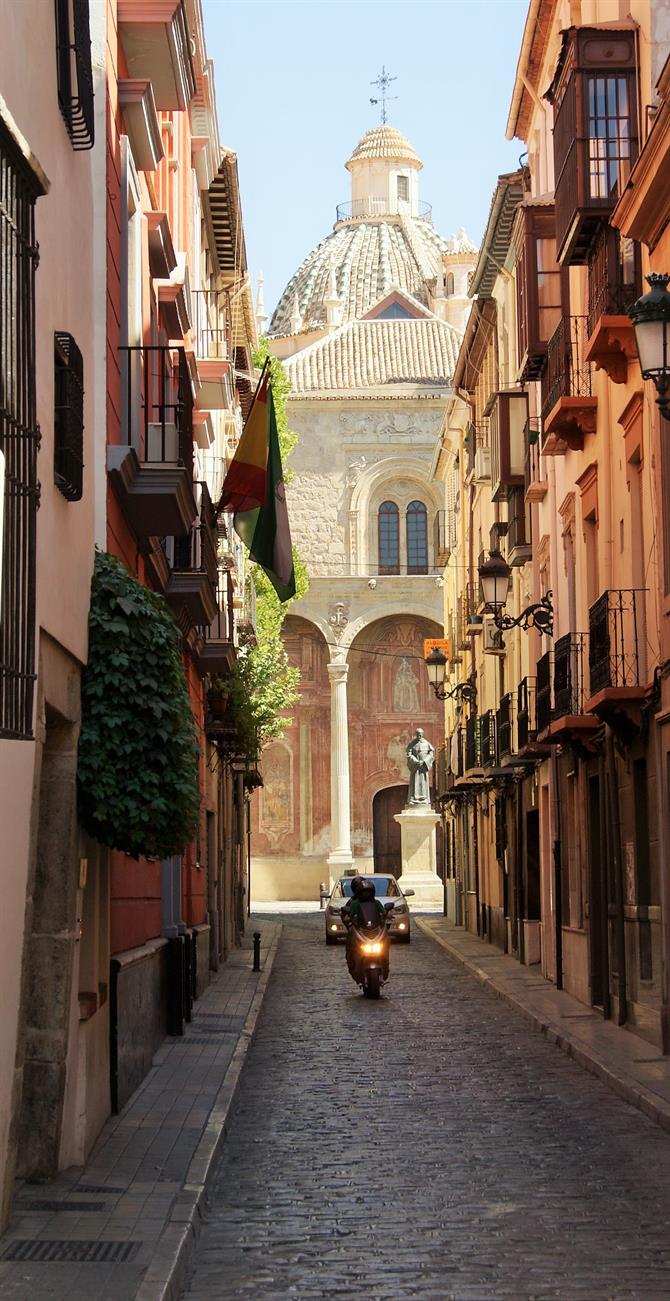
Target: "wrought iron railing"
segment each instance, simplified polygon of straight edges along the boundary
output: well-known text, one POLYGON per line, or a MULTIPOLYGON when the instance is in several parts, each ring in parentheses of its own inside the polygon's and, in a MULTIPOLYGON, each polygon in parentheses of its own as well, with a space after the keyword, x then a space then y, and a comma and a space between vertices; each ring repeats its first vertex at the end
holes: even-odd
POLYGON ((589 659, 590 691, 592 695, 605 688, 619 688, 641 685, 644 676, 643 651, 644 590, 606 590, 589 610, 589 659))
POLYGON ((528 548, 530 544, 530 530, 526 528, 525 507, 523 497, 523 490, 520 489, 521 498, 520 502, 516 496, 510 499, 510 509, 514 503, 515 510, 508 522, 506 537, 506 552, 508 557, 518 548, 523 547, 528 548))
POLYGON ((193 332, 195 344, 196 357, 200 359, 227 360, 231 355, 232 340, 227 308, 227 296, 224 290, 191 290, 193 332))
POLYGON ((584 359, 584 351, 587 338, 587 316, 563 317, 548 344, 546 369, 542 382, 542 416, 543 422, 561 397, 582 397, 591 395, 591 367, 584 359))
MULTIPOLYGON (((368 196, 337 205, 336 214, 336 222, 363 218, 390 215, 393 211, 406 213, 410 211, 410 199, 402 200, 393 208, 388 197, 379 197, 368 196)), ((416 211, 411 214, 426 222, 432 222, 432 205, 420 200, 416 205, 416 211)))
POLYGON ((511 692, 501 697, 500 704, 497 712, 496 721, 499 754, 501 759, 509 756, 514 752, 513 733, 513 697, 511 692))
POLYGON ((522 750, 535 740, 537 731, 536 708, 536 681, 534 677, 526 676, 519 683, 517 689, 517 710, 516 719, 517 749, 522 750))
POLYGON ((537 662, 536 688, 536 713, 538 733, 542 733, 549 727, 552 718, 551 695, 551 673, 550 652, 546 652, 537 662))
POLYGON ((234 643, 234 615, 232 601, 232 584, 229 592, 224 578, 224 583, 219 585, 216 595, 217 610, 213 621, 202 629, 203 639, 207 642, 217 642, 234 643))
POLYGON ((543 474, 542 457, 540 444, 541 432, 541 421, 539 417, 533 417, 527 421, 525 429, 525 489, 526 495, 532 485, 543 483, 543 474))
POLYGON ((143 346, 121 347, 122 381, 125 398, 125 420, 124 433, 126 444, 133 446, 141 463, 176 463, 193 469, 193 398, 190 376, 184 348, 143 346))
POLYGON ((588 264, 588 303, 587 332, 590 337, 603 315, 626 315, 629 307, 641 293, 639 246, 607 224, 603 224, 592 246, 588 264))
POLYGON ((74 150, 88 150, 94 146, 94 99, 89 16, 89 0, 55 0, 58 103, 74 150))
POLYGON ((586 638, 584 634, 568 633, 556 642, 554 648, 553 697, 553 715, 555 719, 572 716, 578 716, 584 712, 585 686, 584 679, 586 638))
POLYGON ((478 717, 473 715, 467 719, 465 729, 465 769, 468 770, 475 768, 481 767, 481 753, 480 744, 481 736, 478 717))
POLYGON ((496 723, 496 716, 494 710, 489 710, 478 717, 479 731, 479 742, 480 762, 482 767, 494 767, 497 762, 496 723))
POLYGON ((40 438, 36 415, 35 316, 35 271, 38 259, 34 207, 42 188, 28 162, 23 158, 12 135, 0 117, 0 461, 3 482, 0 494, 3 544, 0 548, 0 737, 23 739, 33 735, 33 703, 35 679, 36 601, 36 537, 39 496, 37 457, 40 438))
POLYGON ((193 571, 204 571, 214 589, 218 588, 218 578, 216 516, 207 485, 203 483, 194 484, 198 511, 195 524, 187 535, 174 538, 173 569, 180 572, 193 571))
POLYGON ((68 501, 77 501, 81 499, 83 492, 84 382, 82 355, 73 337, 67 332, 55 332, 54 410, 54 478, 57 486, 68 501))

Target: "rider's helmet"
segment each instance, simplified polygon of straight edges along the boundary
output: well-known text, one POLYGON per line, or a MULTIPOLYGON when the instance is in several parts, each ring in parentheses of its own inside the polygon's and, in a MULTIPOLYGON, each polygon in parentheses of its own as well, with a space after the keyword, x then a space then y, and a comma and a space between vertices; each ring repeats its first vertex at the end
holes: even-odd
POLYGON ((353 898, 357 898, 361 890, 366 884, 365 880, 359 875, 355 875, 351 881, 351 893, 353 898))
POLYGON ((367 879, 362 879, 361 887, 358 896, 361 901, 369 901, 375 898, 375 883, 367 879))

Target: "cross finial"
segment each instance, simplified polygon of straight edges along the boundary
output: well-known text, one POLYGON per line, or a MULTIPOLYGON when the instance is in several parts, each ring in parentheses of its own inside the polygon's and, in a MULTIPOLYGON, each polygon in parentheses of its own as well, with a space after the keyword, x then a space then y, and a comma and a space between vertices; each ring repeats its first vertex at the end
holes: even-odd
POLYGON ((398 78, 390 76, 383 65, 381 75, 369 84, 379 87, 380 93, 379 97, 375 98, 370 98, 371 105, 378 105, 381 100, 380 119, 382 124, 386 124, 387 118, 386 104, 388 100, 395 100, 398 96, 388 96, 388 86, 398 78))

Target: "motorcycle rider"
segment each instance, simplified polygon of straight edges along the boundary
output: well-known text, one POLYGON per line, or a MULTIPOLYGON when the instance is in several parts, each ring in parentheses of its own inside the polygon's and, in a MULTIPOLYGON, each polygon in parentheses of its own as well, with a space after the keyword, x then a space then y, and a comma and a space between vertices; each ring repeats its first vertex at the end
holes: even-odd
MULTIPOLYGON (((352 897, 340 912, 347 929, 346 954, 349 972, 355 979, 356 951, 355 928, 359 924, 385 925, 386 911, 376 896, 374 882, 359 876, 352 879, 352 897)), ((384 977, 388 978, 388 953, 386 954, 384 977)))

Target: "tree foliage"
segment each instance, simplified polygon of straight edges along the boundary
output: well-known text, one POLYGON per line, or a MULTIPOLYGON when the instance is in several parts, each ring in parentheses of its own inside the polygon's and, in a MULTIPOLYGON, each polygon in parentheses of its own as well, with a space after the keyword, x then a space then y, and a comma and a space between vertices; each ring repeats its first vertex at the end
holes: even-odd
MULTIPOLYGON (((294 600, 300 599, 309 590, 307 573, 294 545, 293 554, 296 583, 296 597, 282 604, 262 568, 253 563, 249 563, 249 580, 254 586, 256 597, 256 628, 257 644, 246 643, 241 646, 231 680, 228 685, 241 739, 247 755, 255 761, 266 742, 282 736, 291 720, 286 713, 299 698, 300 669, 291 667, 281 636, 282 624, 294 600)), ((256 366, 260 367, 269 358, 271 378, 284 476, 285 482, 290 482, 292 475, 286 464, 298 441, 298 435, 289 429, 286 408, 286 397, 290 389, 290 383, 280 361, 270 353, 267 340, 262 338, 254 358, 256 366)))
POLYGON ((82 679, 82 720, 78 764, 80 818, 86 830, 100 842, 134 856, 149 855, 163 858, 182 850, 196 835, 199 814, 198 743, 181 656, 178 631, 165 600, 140 584, 112 555, 97 552, 93 577, 89 618, 89 660, 82 679))

